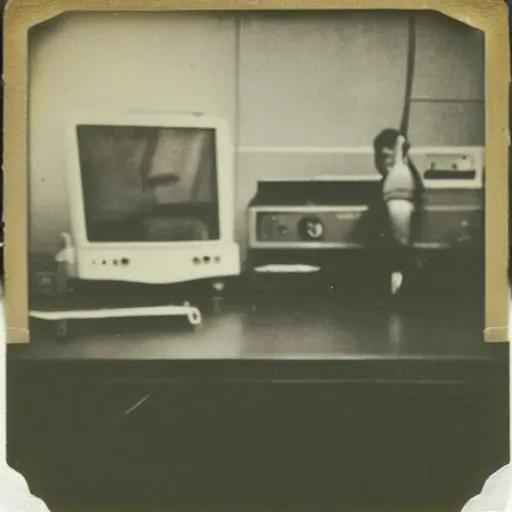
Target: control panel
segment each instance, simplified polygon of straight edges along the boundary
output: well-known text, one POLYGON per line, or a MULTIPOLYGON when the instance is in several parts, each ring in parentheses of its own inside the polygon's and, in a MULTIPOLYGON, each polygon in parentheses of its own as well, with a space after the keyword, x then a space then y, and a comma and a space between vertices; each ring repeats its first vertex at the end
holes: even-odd
POLYGON ((153 284, 166 284, 236 275, 240 272, 239 249, 236 243, 198 243, 179 248, 166 246, 158 247, 143 247, 133 248, 88 246, 77 250, 78 277, 82 279, 133 282, 153 284))
POLYGON ((447 148, 445 149, 429 150, 416 155, 412 155, 414 161, 422 176, 426 188, 450 189, 479 188, 483 188, 484 178, 484 156, 482 148, 469 148, 453 149, 447 148))
POLYGON ((364 204, 360 206, 323 208, 307 207, 301 209, 293 208, 287 210, 275 211, 256 208, 252 213, 254 217, 253 227, 255 228, 251 245, 284 244, 288 247, 292 245, 303 247, 318 245, 334 247, 346 247, 359 245, 353 236, 355 224, 362 219, 364 214, 369 209, 364 204))

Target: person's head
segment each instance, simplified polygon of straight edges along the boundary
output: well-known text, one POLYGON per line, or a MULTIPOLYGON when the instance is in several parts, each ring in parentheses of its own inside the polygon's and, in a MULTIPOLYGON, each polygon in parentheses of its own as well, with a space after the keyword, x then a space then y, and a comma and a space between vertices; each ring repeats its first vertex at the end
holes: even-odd
MULTIPOLYGON (((375 164, 377 169, 382 176, 386 176, 395 163, 395 154, 398 137, 402 135, 398 130, 392 129, 385 129, 377 135, 373 143, 375 164)), ((403 146, 403 153, 402 157, 405 157, 408 149, 407 140, 403 146)))

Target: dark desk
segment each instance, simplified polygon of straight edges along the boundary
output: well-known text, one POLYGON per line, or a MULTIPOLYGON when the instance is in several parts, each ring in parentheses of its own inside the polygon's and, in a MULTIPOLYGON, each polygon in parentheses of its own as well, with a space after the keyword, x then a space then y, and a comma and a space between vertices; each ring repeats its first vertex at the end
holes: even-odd
POLYGON ((28 346, 8 347, 9 409, 9 457, 12 465, 26 475, 34 490, 58 511, 60 503, 171 508, 183 504, 207 504, 205 509, 255 506, 284 508, 301 505, 306 510, 345 506, 353 510, 460 510, 462 503, 478 491, 486 477, 508 461, 508 345, 485 345, 482 340, 483 312, 482 304, 450 303, 406 304, 395 310, 378 303, 357 304, 312 296, 301 298, 295 296, 263 296, 203 305, 204 322, 197 332, 161 321, 140 325, 101 325, 65 344, 40 331, 28 346))

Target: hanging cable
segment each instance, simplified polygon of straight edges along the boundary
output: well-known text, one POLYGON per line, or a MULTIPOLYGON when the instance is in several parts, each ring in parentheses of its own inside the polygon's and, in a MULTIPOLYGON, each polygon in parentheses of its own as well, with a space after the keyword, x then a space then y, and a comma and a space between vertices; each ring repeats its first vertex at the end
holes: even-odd
POLYGON ((410 113, 412 97, 412 92, 415 68, 416 52, 416 16, 414 11, 409 13, 408 26, 408 47, 406 75, 406 84, 402 115, 400 126, 400 132, 407 138, 409 126, 410 113))

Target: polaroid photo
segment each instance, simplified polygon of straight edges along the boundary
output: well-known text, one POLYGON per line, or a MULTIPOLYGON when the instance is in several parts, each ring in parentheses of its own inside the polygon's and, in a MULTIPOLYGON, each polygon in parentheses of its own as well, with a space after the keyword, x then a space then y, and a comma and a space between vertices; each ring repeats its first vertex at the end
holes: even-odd
POLYGON ((373 0, 278 2, 274 0, 225 2, 165 0, 149 7, 141 0, 39 2, 11 0, 4 12, 4 152, 7 463, 50 511, 117 509, 171 510, 195 506, 217 509, 339 507, 354 510, 459 510, 481 490, 486 479, 508 463, 509 185, 509 37, 507 4, 500 2, 373 0))

